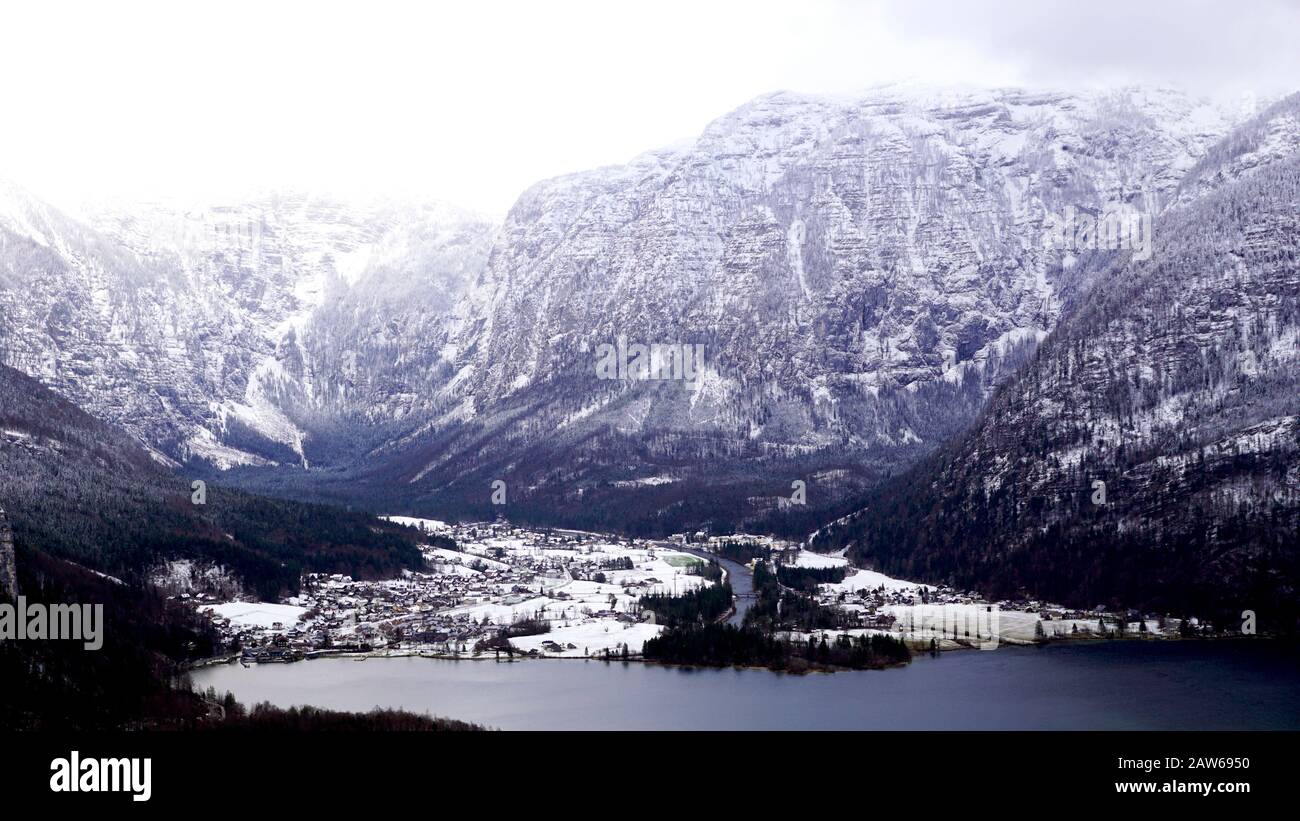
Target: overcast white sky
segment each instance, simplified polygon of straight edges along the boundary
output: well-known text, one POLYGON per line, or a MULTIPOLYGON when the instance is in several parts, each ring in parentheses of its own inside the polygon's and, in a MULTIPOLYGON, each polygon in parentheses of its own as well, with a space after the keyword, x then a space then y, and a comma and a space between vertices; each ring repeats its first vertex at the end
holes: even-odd
POLYGON ((759 94, 781 89, 839 93, 895 80, 1055 86, 1167 83, 1216 94, 1300 91, 1300 0, 1063 2, 1049 0, 866 2, 815 0, 533 2, 291 3, 274 1, 44 3, 0 6, 0 173, 63 205, 98 197, 232 196, 247 190, 294 186, 341 192, 393 192, 441 199, 501 214, 526 185, 548 176, 626 160, 640 152, 695 135, 711 120, 759 94))

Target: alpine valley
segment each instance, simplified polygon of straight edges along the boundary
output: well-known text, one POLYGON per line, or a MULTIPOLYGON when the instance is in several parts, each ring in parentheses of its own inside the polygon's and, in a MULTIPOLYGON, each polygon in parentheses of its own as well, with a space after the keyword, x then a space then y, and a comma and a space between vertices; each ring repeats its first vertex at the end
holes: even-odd
MULTIPOLYGON (((239 501, 175 554, 226 564, 247 586, 292 587, 285 570, 347 566, 382 575, 412 561, 402 533, 369 531, 336 509, 318 527, 340 554, 285 542, 282 528, 251 525, 255 512, 299 522, 305 501, 447 519, 514 521, 652 536, 688 531, 775 533, 917 580, 1044 597, 1078 606, 1231 608, 1246 593, 1294 624, 1300 516, 1300 96, 1254 105, 1220 104, 1161 87, 1089 93, 901 85, 836 99, 771 93, 715 120, 694 140, 613 166, 542 181, 523 192, 502 221, 436 201, 352 200, 292 191, 221 203, 117 203, 62 210, 11 184, 0 184, 0 361, 6 398, 49 388, 21 427, 0 407, 0 445, 34 464, 91 464, 131 492, 206 479, 239 501), (703 346, 695 379, 603 379, 597 366, 602 345, 703 346), (1065 214, 1099 215, 1118 205, 1148 218, 1151 257, 1089 237, 1065 249, 1043 241, 1065 214), (504 482, 506 505, 492 504, 495 481, 504 482)), ((40 494, 0 489, 19 536, 67 546, 59 554, 115 575, 145 572, 143 558, 82 554, 73 528, 107 527, 100 518, 53 527, 30 512, 40 494)))

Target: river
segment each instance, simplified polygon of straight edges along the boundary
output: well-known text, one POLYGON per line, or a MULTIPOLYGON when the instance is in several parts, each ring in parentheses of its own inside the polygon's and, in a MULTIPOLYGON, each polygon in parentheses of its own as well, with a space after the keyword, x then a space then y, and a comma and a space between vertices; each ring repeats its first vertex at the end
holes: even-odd
POLYGON ((281 706, 306 704, 342 710, 367 710, 376 706, 409 709, 513 730, 576 729, 1300 729, 1300 661, 1295 646, 1263 641, 1110 641, 948 652, 937 658, 921 656, 908 666, 886 670, 796 676, 758 670, 676 668, 650 664, 578 660, 454 661, 417 658, 321 659, 291 664, 210 666, 193 673, 194 686, 232 692, 245 704, 268 701, 281 706))
POLYGON ((753 603, 753 573, 749 568, 735 561, 704 551, 673 545, 672 549, 686 552, 710 560, 716 561, 727 573, 727 582, 732 586, 735 611, 728 619, 728 623, 738 626, 742 625, 745 614, 753 603))

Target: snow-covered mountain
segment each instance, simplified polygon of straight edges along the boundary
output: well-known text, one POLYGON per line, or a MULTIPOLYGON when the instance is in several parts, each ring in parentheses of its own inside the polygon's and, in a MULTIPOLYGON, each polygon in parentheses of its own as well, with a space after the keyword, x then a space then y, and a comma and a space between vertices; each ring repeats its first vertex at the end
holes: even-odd
POLYGON ((37 376, 91 411, 134 432, 162 458, 236 468, 239 481, 275 480, 297 490, 342 478, 345 496, 362 488, 418 507, 489 512, 489 483, 505 479, 515 514, 654 529, 772 517, 815 526, 829 505, 909 465, 971 423, 993 389, 1071 312, 1108 265, 1132 251, 1048 248, 1049 228, 1072 210, 1092 215, 1117 204, 1149 217, 1187 195, 1207 171, 1207 155, 1248 113, 1157 88, 1086 94, 900 86, 835 100, 781 93, 760 98, 710 124, 694 142, 645 154, 626 164, 544 181, 524 192, 501 226, 451 208, 334 201, 302 195, 270 196, 226 207, 106 209, 78 222, 9 187, 0 199, 0 360, 37 376), (685 346, 703 357, 692 379, 608 379, 597 369, 609 345, 685 346), (808 484, 806 507, 791 498, 795 480, 808 484))
POLYGON ((792 480, 804 480, 821 505, 906 464, 968 424, 996 382, 1048 332, 1114 253, 1063 254, 1043 246, 1048 223, 1071 207, 1094 213, 1113 203, 1156 214, 1175 197, 1181 180, 1242 114, 1166 90, 1129 90, 1093 95, 890 87, 850 99, 829 100, 782 93, 763 97, 719 119, 688 146, 646 154, 627 164, 541 182, 523 194, 506 219, 482 278, 464 304, 449 346, 457 374, 443 391, 446 412, 418 434, 384 450, 391 477, 464 502, 479 500, 490 478, 508 479, 541 508, 591 509, 636 494, 655 515, 676 505, 684 517, 706 518, 728 507, 754 512, 786 508, 792 480), (601 345, 627 343, 703 345, 704 367, 697 381, 601 380, 596 371, 601 345), (718 504, 699 504, 703 486, 718 504))
POLYGON ((983 587, 996 596, 1024 591, 1085 606, 1120 603, 1156 611, 1192 610, 1238 620, 1249 609, 1271 628, 1295 629, 1300 579, 1300 221, 1300 94, 1269 107, 1216 145, 1181 183, 1176 204, 1161 215, 1151 259, 1120 261, 1100 277, 1080 307, 1057 328, 1026 367, 998 391, 976 425, 930 460, 867 499, 866 508, 817 536, 823 547, 848 546, 857 559, 890 571, 983 587))
POLYGON ((831 101, 780 93, 759 99, 711 124, 690 148, 648 154, 627 165, 544 182, 525 193, 508 217, 472 321, 460 338, 479 405, 516 393, 569 366, 582 346, 624 335, 649 341, 711 336, 723 391, 732 395, 756 377, 786 391, 879 391, 942 379, 952 368, 983 360, 993 344, 1041 333, 1051 325, 1072 282, 1042 245, 1044 220, 1071 205, 1094 210, 1115 201, 1158 212, 1186 173, 1233 123, 1230 113, 1172 92, 1119 92, 1090 96, 1016 92, 953 93, 893 87, 852 101, 831 101))
POLYGON ((203 460, 223 469, 235 465, 310 464, 311 424, 322 414, 336 413, 355 394, 350 362, 331 362, 340 337, 365 334, 371 351, 389 327, 401 322, 402 310, 420 309, 422 317, 433 318, 446 311, 466 276, 480 265, 491 230, 488 221, 446 206, 340 202, 306 195, 278 194, 231 206, 118 206, 75 220, 11 184, 0 184, 0 361, 35 376, 91 412, 134 433, 165 461, 203 460), (306 334, 312 326, 329 330, 309 342, 306 334), (316 314, 329 314, 331 322, 316 326, 316 314), (387 299, 402 308, 385 309, 387 299), (318 360, 329 368, 318 374, 318 360))

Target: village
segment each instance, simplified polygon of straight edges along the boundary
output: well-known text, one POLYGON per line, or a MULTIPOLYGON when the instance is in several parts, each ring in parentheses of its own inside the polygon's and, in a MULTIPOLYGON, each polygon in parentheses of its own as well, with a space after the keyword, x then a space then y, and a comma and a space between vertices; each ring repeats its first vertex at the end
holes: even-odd
POLYGON ((209 616, 229 646, 239 648, 234 657, 246 664, 296 661, 325 655, 358 654, 369 656, 419 655, 442 658, 503 659, 534 657, 625 659, 640 656, 645 641, 663 630, 641 599, 650 594, 678 596, 741 571, 748 576, 756 563, 728 561, 725 546, 742 543, 762 552, 777 572, 805 582, 802 589, 818 605, 834 614, 834 629, 783 632, 782 637, 798 641, 868 634, 891 634, 919 650, 940 650, 1098 637, 1175 637, 1189 626, 1154 614, 1112 613, 1100 607, 1087 613, 1033 600, 987 602, 974 593, 895 579, 872 570, 852 567, 844 556, 813 553, 796 544, 764 536, 679 534, 664 542, 574 531, 524 528, 506 522, 451 524, 429 519, 393 516, 387 520, 417 529, 428 537, 421 548, 426 567, 388 580, 364 581, 337 574, 304 574, 300 592, 280 603, 232 600, 228 584, 174 596, 209 616), (724 570, 702 557, 719 558, 724 570))
MULTIPOLYGON (((1112 611, 1103 605, 1084 611, 1034 599, 989 601, 974 592, 895 579, 872 570, 851 567, 846 557, 814 553, 806 550, 788 550, 777 561, 792 566, 842 573, 842 580, 817 584, 813 596, 819 605, 839 613, 846 634, 885 633, 902 639, 915 649, 997 648, 998 644, 1023 645, 1053 640, 1128 637, 1171 638, 1206 627, 1193 618, 1186 626, 1181 620, 1158 614, 1133 611, 1112 611)), ((808 634, 790 634, 791 638, 806 639, 808 634)), ((833 640, 837 631, 824 631, 833 640)))
POLYGON ((422 548, 426 565, 423 571, 404 571, 400 578, 367 582, 340 575, 304 574, 301 592, 281 603, 223 601, 215 594, 178 595, 212 617, 226 641, 239 646, 245 663, 292 661, 328 654, 417 655, 458 658, 503 656, 622 657, 639 654, 645 641, 659 632, 653 614, 640 607, 640 599, 649 594, 678 595, 714 582, 705 577, 707 561, 661 543, 571 531, 533 530, 500 522, 451 525, 428 519, 385 517, 393 521, 454 542, 457 549, 426 544, 422 548))
POLYGON ((1211 625, 1193 618, 1185 621, 1162 614, 1121 611, 1101 606, 1085 611, 1028 598, 989 601, 975 592, 897 579, 873 570, 854 567, 843 553, 831 554, 812 552, 801 545, 765 536, 738 534, 715 536, 700 533, 674 538, 714 554, 755 553, 768 556, 785 588, 795 584, 822 608, 833 614, 834 628, 781 632, 780 637, 798 641, 823 638, 833 642, 840 635, 886 634, 905 641, 913 650, 994 649, 1000 644, 1023 645, 1061 640, 1111 638, 1169 638, 1211 634, 1211 625))

